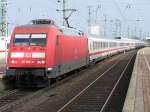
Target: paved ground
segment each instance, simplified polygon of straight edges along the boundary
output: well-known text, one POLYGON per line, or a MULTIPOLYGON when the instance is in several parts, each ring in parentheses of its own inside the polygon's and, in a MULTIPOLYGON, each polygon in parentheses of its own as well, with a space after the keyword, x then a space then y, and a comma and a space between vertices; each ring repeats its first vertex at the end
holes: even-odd
POLYGON ((0 60, 0 96, 4 95, 5 94, 7 90, 4 90, 7 88, 3 81, 2 80, 3 77, 5 73, 4 73, 6 69, 6 64, 5 59, 1 59, 3 60, 0 60))
POLYGON ((127 95, 123 110, 123 112, 150 112, 150 47, 140 49, 137 55, 136 61, 134 67, 134 68, 131 79, 127 95))
POLYGON ((0 73, 5 71, 6 68, 6 64, 5 59, 0 59, 0 73))

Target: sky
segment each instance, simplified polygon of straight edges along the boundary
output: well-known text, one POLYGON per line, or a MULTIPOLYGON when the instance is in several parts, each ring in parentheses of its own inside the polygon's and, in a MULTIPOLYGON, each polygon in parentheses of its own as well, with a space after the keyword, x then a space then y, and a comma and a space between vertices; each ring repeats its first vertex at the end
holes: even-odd
MULTIPOLYGON (((102 30, 102 36, 103 34, 104 29, 106 32, 105 36, 109 38, 112 38, 116 36, 132 37, 136 35, 137 36, 143 38, 149 35, 150 30, 149 25, 150 27, 150 13, 149 15, 150 7, 150 0, 66 0, 66 7, 69 9, 76 9, 77 11, 73 13, 69 20, 70 25, 85 32, 87 32, 88 28, 87 29, 88 23, 88 6, 91 6, 91 24, 101 25, 100 26, 102 30), (97 16, 96 15, 96 10, 98 7, 97 16)), ((30 20, 42 18, 49 18, 55 21, 58 25, 62 25, 62 14, 61 12, 57 12, 56 9, 62 9, 62 1, 59 3, 57 2, 58 0, 8 0, 8 16, 7 14, 9 31, 10 33, 16 25, 28 24, 30 20)))

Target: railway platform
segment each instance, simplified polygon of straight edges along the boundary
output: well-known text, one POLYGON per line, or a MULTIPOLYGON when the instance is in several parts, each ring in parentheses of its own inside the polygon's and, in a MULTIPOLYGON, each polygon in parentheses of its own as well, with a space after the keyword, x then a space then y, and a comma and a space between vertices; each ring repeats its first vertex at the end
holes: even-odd
POLYGON ((7 64, 1 63, 0 64, 0 80, 3 79, 4 75, 5 75, 6 65, 7 64))
POLYGON ((0 72, 0 80, 4 78, 5 73, 4 72, 0 72))
POLYGON ((123 109, 123 112, 150 112, 150 47, 146 47, 138 51, 134 67, 130 82, 127 95, 126 98, 123 109))

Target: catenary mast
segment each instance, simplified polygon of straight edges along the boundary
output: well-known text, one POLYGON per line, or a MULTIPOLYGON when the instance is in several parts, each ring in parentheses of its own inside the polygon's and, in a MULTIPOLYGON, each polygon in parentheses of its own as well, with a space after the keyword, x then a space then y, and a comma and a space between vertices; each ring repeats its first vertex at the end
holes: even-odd
POLYGON ((7 0, 0 0, 0 36, 6 36, 7 34, 7 0))

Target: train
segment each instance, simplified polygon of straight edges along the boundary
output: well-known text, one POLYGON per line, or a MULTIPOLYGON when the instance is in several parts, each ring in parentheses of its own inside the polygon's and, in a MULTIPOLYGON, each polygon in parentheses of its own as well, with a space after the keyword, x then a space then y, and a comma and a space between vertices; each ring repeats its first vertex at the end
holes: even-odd
POLYGON ((144 46, 144 42, 139 40, 129 39, 108 39, 98 38, 93 36, 89 36, 85 34, 81 31, 73 28, 69 28, 62 26, 57 26, 53 20, 43 19, 35 19, 37 20, 32 20, 31 24, 16 26, 13 31, 11 38, 8 52, 8 56, 7 60, 8 60, 6 73, 6 77, 10 79, 14 79, 17 85, 26 86, 43 87, 48 86, 51 81, 60 77, 70 72, 85 66, 92 64, 109 56, 132 49, 139 48, 144 46))
POLYGON ((0 66, 5 66, 7 62, 7 51, 9 44, 10 40, 10 36, 1 36, 0 39, 0 46, 1 44, 0 49, 0 66))

